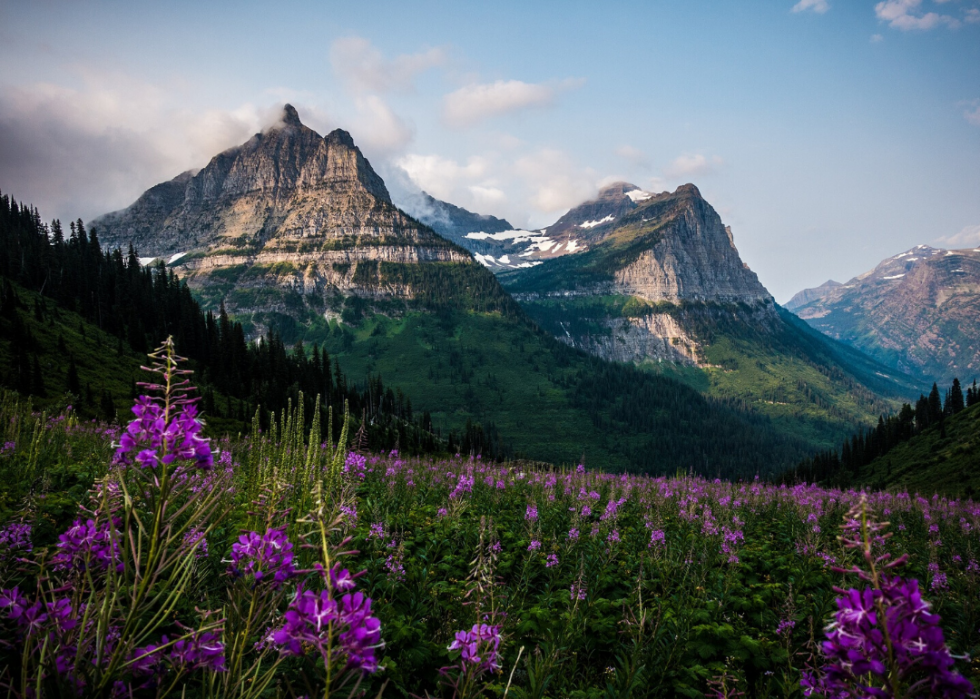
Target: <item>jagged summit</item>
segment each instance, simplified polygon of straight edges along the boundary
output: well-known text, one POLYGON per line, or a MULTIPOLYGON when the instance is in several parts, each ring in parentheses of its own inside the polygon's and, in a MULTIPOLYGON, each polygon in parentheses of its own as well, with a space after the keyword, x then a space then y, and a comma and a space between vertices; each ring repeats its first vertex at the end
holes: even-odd
POLYGON ((284 124, 292 126, 302 126, 298 112, 295 107, 288 103, 284 105, 281 121, 284 124))
POLYGON ((265 313, 289 305, 282 299, 297 291, 303 302, 322 309, 329 298, 351 295, 412 299, 417 290, 405 279, 386 281, 379 272, 379 262, 412 265, 425 262, 455 262, 472 265, 470 255, 393 206, 385 184, 361 153, 348 132, 337 128, 324 137, 302 123, 296 108, 286 104, 279 124, 251 137, 246 143, 217 155, 199 173, 188 172, 148 190, 130 207, 93 220, 103 245, 125 249, 132 243, 143 258, 162 258, 180 266, 191 287, 200 289, 208 302, 225 300, 230 313, 265 313))

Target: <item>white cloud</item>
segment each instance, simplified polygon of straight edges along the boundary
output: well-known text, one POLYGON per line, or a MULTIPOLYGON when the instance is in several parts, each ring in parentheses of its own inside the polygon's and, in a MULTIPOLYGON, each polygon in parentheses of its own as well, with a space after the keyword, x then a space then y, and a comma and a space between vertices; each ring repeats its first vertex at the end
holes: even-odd
POLYGON ((965 15, 964 20, 968 23, 973 24, 980 23, 980 9, 976 8, 970 8, 965 11, 965 15))
POLYGON ((883 41, 884 37, 880 34, 873 34, 870 38, 870 42, 873 43, 879 43, 883 41))
POLYGON ((36 204, 44 218, 88 218, 131 204, 143 191, 188 169, 204 167, 214 155, 245 140, 278 117, 282 104, 263 108, 247 103, 233 110, 187 111, 182 87, 142 82, 122 72, 102 73, 76 68, 72 75, 75 87, 41 83, 5 88, 0 94, 0 180, 9 194, 36 204))
POLYGON ((800 0, 793 6, 792 11, 796 13, 803 12, 809 10, 819 14, 825 13, 831 8, 826 0, 800 0))
POLYGON ((917 30, 928 30, 944 24, 952 28, 959 25, 959 21, 947 15, 943 15, 933 12, 918 13, 923 0, 884 0, 875 5, 875 12, 878 20, 888 22, 890 27, 904 31, 917 30))
POLYGON ((330 60, 335 74, 356 92, 385 92, 394 90, 409 91, 414 88, 414 80, 416 76, 432 68, 444 65, 448 59, 443 48, 430 48, 414 54, 403 54, 389 60, 367 40, 360 37, 348 37, 333 41, 330 48, 330 60))
POLYGON ((443 118, 448 125, 455 127, 466 127, 488 118, 532 108, 539 108, 551 106, 560 92, 581 86, 582 80, 568 80, 553 84, 543 83, 532 84, 517 80, 499 81, 491 83, 467 85, 445 96, 443 102, 443 118))
POLYGON ((529 193, 529 204, 542 214, 562 213, 567 209, 593 197, 598 193, 596 173, 590 168, 583 168, 575 164, 567 154, 554 149, 540 149, 534 153, 520 158, 515 162, 515 172, 524 180, 529 193))
POLYGON ((504 191, 496 187, 487 187, 474 185, 467 188, 468 190, 479 207, 498 207, 507 201, 507 196, 504 191))
POLYGON ((396 164, 403 169, 417 186, 434 197, 456 203, 453 199, 459 185, 467 186, 486 176, 489 164, 485 158, 474 156, 470 157, 465 165, 454 160, 437 155, 408 154, 396 160, 396 164))
POLYGON ((723 160, 717 156, 708 158, 701 154, 685 154, 678 157, 664 169, 664 173, 668 178, 676 179, 707 175, 715 172, 717 168, 723 164, 723 160))
POLYGON ((350 125, 350 132, 359 146, 373 154, 385 155, 401 151, 413 140, 415 133, 414 126, 406 122, 393 112, 386 102, 377 95, 365 95, 356 98, 354 102, 357 112, 357 118, 350 125))
POLYGON ((976 247, 980 246, 980 225, 972 225, 965 227, 955 234, 938 238, 934 243, 939 247, 958 249, 976 247))

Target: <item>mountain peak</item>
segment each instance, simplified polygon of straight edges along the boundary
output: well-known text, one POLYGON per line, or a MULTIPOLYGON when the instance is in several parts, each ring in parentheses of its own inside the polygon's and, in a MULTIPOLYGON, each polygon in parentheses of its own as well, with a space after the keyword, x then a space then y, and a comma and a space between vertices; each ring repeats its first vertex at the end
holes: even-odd
POLYGON ((330 145, 342 145, 348 148, 355 148, 355 144, 352 137, 348 131, 338 128, 329 133, 325 138, 330 145))
POLYGON ((703 198, 698 188, 692 183, 688 183, 678 187, 674 194, 679 195, 687 195, 699 198, 703 198))
POLYGON ((633 184, 621 181, 613 183, 601 188, 597 198, 598 200, 609 199, 618 199, 624 197, 630 192, 640 190, 640 188, 633 184))
POLYGON ((295 107, 288 103, 284 105, 281 120, 284 125, 291 126, 300 126, 302 125, 297 111, 295 107))

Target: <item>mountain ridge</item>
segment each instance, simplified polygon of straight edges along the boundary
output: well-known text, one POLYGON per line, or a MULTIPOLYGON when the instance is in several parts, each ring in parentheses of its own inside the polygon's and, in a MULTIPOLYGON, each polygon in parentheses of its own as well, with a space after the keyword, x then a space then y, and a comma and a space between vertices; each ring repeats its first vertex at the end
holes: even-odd
POLYGON ((869 354, 890 367, 921 376, 929 381, 949 382, 955 376, 969 380, 980 373, 980 330, 976 321, 980 316, 980 248, 948 250, 919 245, 882 261, 872 269, 838 286, 806 290, 794 296, 799 302, 787 306, 813 328, 869 354))

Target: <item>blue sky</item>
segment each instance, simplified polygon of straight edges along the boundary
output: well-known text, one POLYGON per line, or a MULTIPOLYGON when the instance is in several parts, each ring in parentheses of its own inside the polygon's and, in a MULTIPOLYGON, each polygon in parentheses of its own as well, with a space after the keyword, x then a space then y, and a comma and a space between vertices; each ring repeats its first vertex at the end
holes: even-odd
POLYGON ((693 181, 731 227, 741 254, 779 301, 831 277, 842 281, 919 242, 953 247, 980 246, 980 0, 819 0, 752 2, 414 2, 371 3, 117 2, 39 0, 29 3, 0 0, 0 190, 40 206, 43 217, 88 218, 129 204, 147 187, 194 167, 274 121, 285 100, 296 105, 304 122, 323 133, 337 127, 348 129, 397 197, 416 187, 469 209, 506 217, 517 227, 542 227, 610 181, 624 179, 655 192, 693 181))

